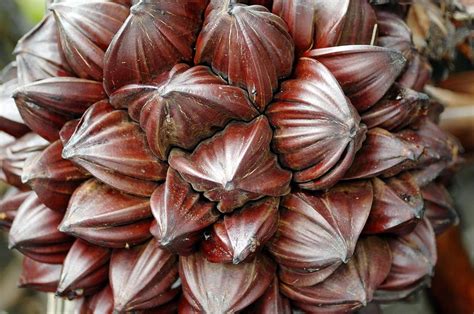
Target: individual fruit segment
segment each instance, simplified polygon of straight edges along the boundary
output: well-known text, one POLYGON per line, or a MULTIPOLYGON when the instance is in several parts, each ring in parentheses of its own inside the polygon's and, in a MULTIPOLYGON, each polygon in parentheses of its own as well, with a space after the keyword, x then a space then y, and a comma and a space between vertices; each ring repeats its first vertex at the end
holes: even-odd
POLYGON ((276 156, 270 150, 270 143, 272 136, 272 131, 267 120, 264 116, 260 116, 249 123, 231 123, 225 129, 208 140, 201 142, 191 155, 176 149, 171 152, 169 160, 170 166, 178 171, 185 180, 191 183, 195 190, 203 192, 208 199, 218 202, 217 208, 224 213, 228 213, 239 207, 243 206, 246 202, 268 196, 279 196, 287 194, 290 189, 291 173, 281 168, 278 164, 276 156))
POLYGON ((457 139, 444 131, 437 125, 428 119, 424 119, 417 124, 403 130, 398 133, 397 136, 413 144, 423 147, 423 152, 419 159, 419 166, 428 165, 437 162, 450 162, 454 161, 462 150, 461 146, 457 139))
POLYGON ((53 3, 49 8, 52 12, 56 21, 60 42, 61 48, 65 58, 76 75, 82 78, 92 79, 98 81, 102 81, 103 73, 104 54, 116 32, 117 32, 128 15, 129 11, 127 7, 112 2, 106 1, 93 0, 85 2, 74 2, 70 1, 53 3))
POLYGON ((408 126, 427 114, 429 105, 429 97, 425 94, 395 85, 384 97, 368 110, 361 114, 362 121, 366 124, 368 128, 380 127, 390 131, 396 131, 408 126))
POLYGON ((412 231, 423 216, 425 208, 421 192, 413 177, 408 173, 403 173, 397 177, 393 177, 384 181, 378 178, 373 178, 371 182, 374 190, 374 199, 370 215, 364 228, 364 233, 372 234, 379 233, 387 233, 403 235, 412 231))
POLYGON ((34 193, 31 193, 25 200, 19 208, 10 230, 9 235, 9 248, 15 248, 23 254, 41 263, 58 264, 62 263, 68 251, 72 244, 72 238, 58 230, 58 226, 62 218, 61 214, 50 209, 41 203, 34 193))
POLYGON ((308 287, 299 287, 281 283, 281 289, 282 293, 288 296, 291 300, 295 302, 295 305, 305 311, 316 313, 349 312, 353 311, 365 305, 372 300, 375 291, 387 276, 390 270, 391 260, 390 248, 385 240, 374 237, 369 237, 359 241, 353 258, 346 264, 341 266, 329 277, 324 282, 308 287))
POLYGON ((196 312, 215 313, 223 313, 239 311, 252 303, 265 293, 266 290, 273 280, 276 267, 275 263, 263 254, 259 254, 256 258, 247 263, 235 264, 210 263, 200 252, 194 254, 186 257, 180 257, 179 266, 179 271, 182 282, 184 295, 191 308, 196 312))
POLYGON ((62 157, 71 160, 88 171, 95 177, 113 187, 128 193, 141 196, 150 196, 159 183, 155 182, 165 179, 167 166, 156 158, 149 149, 144 135, 137 124, 131 122, 127 114, 120 110, 116 110, 106 101, 102 101, 95 104, 88 109, 77 126, 74 133, 64 146, 62 157))
POLYGON ((178 268, 176 256, 166 250, 160 248, 156 240, 152 239, 141 247, 137 247, 130 249, 125 249, 115 250, 112 255, 110 263, 110 271, 109 275, 114 301, 114 309, 118 311, 128 311, 152 308, 165 303, 172 299, 180 292, 172 286, 178 276, 178 268))
POLYGON ((184 64, 178 64, 169 72, 162 75, 156 80, 145 85, 128 85, 120 89, 111 95, 111 104, 117 108, 127 108, 132 119, 139 121, 142 128, 146 133, 148 142, 153 152, 162 160, 166 160, 170 149, 175 146, 187 149, 191 149, 202 140, 212 135, 232 120, 241 120, 250 121, 259 114, 248 99, 245 91, 237 87, 228 85, 225 81, 212 73, 209 68, 202 66, 190 67, 184 64))
POLYGON ((405 69, 403 73, 397 80, 399 84, 405 87, 418 91, 423 91, 424 87, 431 77, 432 71, 431 65, 425 57, 421 55, 417 52, 413 52, 412 56, 405 69))
POLYGON ((220 217, 214 204, 206 200, 197 193, 193 191, 192 187, 174 170, 169 168, 165 183, 158 187, 151 196, 151 209, 155 219, 152 224, 150 230, 153 235, 157 238, 159 244, 163 247, 173 252, 183 255, 189 254, 194 250, 196 245, 201 239, 203 229, 215 222, 220 217))
POLYGON ((314 21, 315 25, 315 29, 314 48, 322 48, 336 46, 341 34, 343 28, 346 15, 351 1, 349 0, 336 0, 332 1, 316 1, 315 4, 316 8, 314 21))
POLYGON ((305 191, 296 191, 283 198, 281 205, 279 227, 276 235, 269 245, 269 250, 282 268, 280 279, 289 284, 297 286, 309 286, 323 281, 340 265, 347 262, 353 254, 357 241, 367 219, 372 205, 373 192, 370 182, 359 182, 348 184, 341 184, 334 187, 325 193, 305 191))
POLYGON ((4 71, 0 71, 0 106, 1 110, 0 115, 0 130, 17 138, 23 136, 31 130, 25 124, 12 97, 13 93, 18 86, 17 71, 16 63, 13 62, 5 67, 4 71))
POLYGON ((37 195, 41 202, 51 209, 62 212, 66 210, 71 195, 80 184, 90 176, 87 172, 79 168, 70 161, 66 160, 61 157, 63 146, 61 141, 57 140, 40 153, 27 159, 23 168, 22 178, 22 182, 30 185, 37 195))
POLYGON ((428 219, 437 235, 442 233, 451 226, 459 223, 459 217, 455 209, 453 201, 446 188, 442 184, 433 182, 424 187, 421 192, 424 200, 425 208, 425 215, 428 219))
POLYGON ((15 54, 18 70, 18 81, 20 85, 29 83, 47 78, 54 77, 71 76, 72 71, 64 57, 60 51, 58 35, 53 15, 50 13, 43 18, 41 22, 19 40, 13 53, 15 54))
POLYGON ((372 7, 367 0, 350 0, 350 1, 344 21, 344 25, 339 38, 337 46, 350 45, 370 45, 375 42, 377 31, 377 18, 372 7))
MULTIPOLYGON (((114 303, 112 290, 109 284, 98 293, 91 296, 85 298, 83 302, 80 307, 81 314, 83 310, 87 314, 96 312, 97 313, 105 313, 109 314, 114 312, 114 303)), ((78 299, 81 300, 83 299, 78 299)))
POLYGON ((44 292, 55 292, 58 285, 62 267, 60 264, 56 265, 41 263, 27 257, 24 257, 22 267, 22 271, 17 285, 21 288, 28 288, 44 292))
POLYGON ((169 70, 177 63, 191 61, 193 57, 193 46, 199 29, 202 23, 201 16, 207 4, 207 0, 185 0, 181 1, 159 0, 157 1, 141 1, 130 9, 130 15, 113 39, 105 56, 104 79, 104 86, 109 95, 120 87, 130 84, 148 83, 162 73, 169 70))
POLYGON ((202 251, 204 256, 210 261, 216 263, 229 263, 238 264, 249 260, 254 257, 277 230, 279 198, 271 198, 269 197, 262 200, 246 204, 240 211, 235 211, 230 215, 226 215, 219 221, 213 225, 209 235, 206 238, 202 245, 202 251))
POLYGON ((16 191, 12 193, 6 193, 0 201, 0 227, 8 231, 9 230, 14 219, 17 213, 17 210, 29 195, 34 192, 29 191, 25 192, 16 191))
POLYGON ((275 102, 271 104, 267 110, 267 114, 272 125, 276 128, 273 140, 273 145, 283 165, 295 170, 294 179, 302 188, 315 190, 329 188, 342 178, 352 162, 365 137, 365 126, 360 124, 360 117, 355 109, 347 99, 336 80, 328 70, 319 62, 308 58, 301 58, 298 62, 294 75, 294 79, 285 81, 282 85, 281 90, 275 97, 275 102))
POLYGON ((361 112, 366 110, 372 106, 384 96, 404 68, 406 60, 400 52, 385 48, 367 45, 348 45, 344 46, 318 49, 314 49, 306 53, 305 56, 313 58, 325 65, 337 79, 345 93, 357 110, 361 112))
POLYGON ((2 177, 7 183, 16 187, 21 190, 26 190, 29 188, 24 184, 22 183, 21 178, 25 161, 29 158, 41 152, 48 144, 48 142, 36 134, 32 133, 29 133, 6 146, 5 156, 2 157, 1 163, 2 177))
POLYGON ((411 58, 413 51, 413 46, 411 36, 411 31, 407 24, 403 20, 403 19, 393 12, 381 10, 376 10, 378 29, 377 45, 380 46, 396 50, 402 52, 405 58, 411 58))
POLYGON ((351 167, 347 172, 345 178, 348 179, 357 179, 374 177, 379 175, 386 176, 392 176, 397 174, 404 170, 414 168, 423 152, 424 147, 416 144, 408 142, 393 134, 381 128, 375 128, 367 131, 367 138, 361 148, 356 155, 351 167))
POLYGON ((61 231, 75 236, 96 245, 115 248, 129 247, 136 244, 141 243, 151 237, 149 230, 151 222, 151 211, 148 198, 139 197, 126 194, 101 183, 94 179, 91 179, 83 184, 75 191, 70 200, 69 205, 60 226, 61 231))
POLYGON ((91 105, 96 102, 102 100, 105 96, 101 83, 93 81, 75 78, 57 77, 42 80, 19 87, 15 92, 13 96, 19 111, 26 124, 35 132, 49 141, 56 141, 59 137, 59 132, 64 124, 69 120, 80 117, 87 109, 91 105))
POLYGON ((82 240, 77 239, 70 249, 64 261, 56 294, 60 296, 65 296, 70 299, 92 294, 100 290, 107 280, 108 276, 108 263, 111 253, 110 249, 92 245, 82 240))
POLYGON ((288 299, 280 293, 279 282, 278 278, 279 277, 275 276, 272 282, 267 289, 264 294, 251 305, 243 310, 242 312, 248 314, 254 313, 255 314, 272 314, 276 313, 281 314, 291 314, 292 312, 290 303, 288 299))
POLYGON ((265 107, 271 100, 274 92, 278 86, 278 79, 286 77, 291 73, 294 56, 294 45, 286 24, 281 18, 270 12, 263 6, 249 6, 229 0, 211 2, 206 11, 206 16, 203 27, 197 41, 194 60, 196 64, 203 63, 210 64, 214 71, 227 79, 230 84, 246 88, 250 98, 260 111, 264 111, 265 107), (247 60, 243 64, 242 60, 247 60))
POLYGON ((413 232, 407 235, 389 240, 389 244, 392 252, 393 260, 389 275, 381 285, 376 294, 376 300, 381 301, 390 301, 402 299, 406 297, 415 291, 425 286, 429 282, 430 278, 433 274, 433 269, 436 263, 437 258, 436 251, 435 235, 430 223, 426 217, 417 226, 413 232))
POLYGON ((295 44, 295 51, 296 55, 300 55, 311 48, 313 44, 314 33, 315 29, 314 24, 317 2, 310 0, 275 0, 273 3, 272 12, 282 18, 288 26, 289 32, 293 39, 295 44))

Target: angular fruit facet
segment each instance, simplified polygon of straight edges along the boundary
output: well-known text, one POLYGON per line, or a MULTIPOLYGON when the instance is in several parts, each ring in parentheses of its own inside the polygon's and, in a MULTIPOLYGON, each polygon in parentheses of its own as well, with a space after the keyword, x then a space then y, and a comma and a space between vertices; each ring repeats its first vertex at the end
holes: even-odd
POLYGON ((207 4, 207 0, 192 0, 180 1, 158 0, 156 1, 141 1, 132 7, 128 18, 114 37, 105 55, 104 80, 104 87, 109 95, 121 87, 130 84, 141 84, 148 83, 162 73, 169 70, 177 63, 191 61, 193 57, 193 45, 202 22, 201 15, 207 4))
POLYGON ((433 269, 436 263, 437 257, 436 250, 435 235, 430 223, 426 217, 417 226, 414 231, 404 236, 398 238, 390 239, 389 243, 393 258, 392 264, 389 275, 381 285, 377 291, 375 299, 379 301, 388 301, 401 299, 406 297, 415 291, 426 285, 433 274, 433 269))
POLYGON ((23 168, 22 178, 22 182, 30 185, 37 195, 41 202, 51 209, 64 212, 66 209, 71 195, 80 184, 90 176, 87 172, 79 168, 70 161, 66 160, 61 157, 63 146, 61 141, 57 140, 40 153, 27 159, 23 168))
POLYGON ((167 166, 156 158, 149 149, 144 135, 141 131, 139 126, 131 121, 125 112, 115 109, 106 101, 102 101, 95 104, 88 109, 77 126, 74 133, 64 145, 62 154, 63 158, 71 160, 85 169, 98 179, 113 187, 128 193, 141 196, 149 196, 157 186, 157 182, 165 178, 167 166))
POLYGON ((203 63, 210 64, 214 71, 227 79, 230 84, 246 88, 250 98, 260 111, 264 111, 265 107, 271 100, 274 92, 278 86, 278 79, 288 76, 291 72, 294 55, 294 45, 285 22, 278 16, 271 13, 264 6, 247 6, 230 0, 212 1, 206 11, 206 16, 202 30, 198 37, 194 59, 195 64, 203 63), (242 63, 243 59, 248 61, 242 63))
POLYGON ((282 281, 292 285, 305 286, 313 285, 324 280, 340 265, 348 261, 353 254, 357 241, 367 219, 371 208, 373 195, 370 182, 359 182, 357 183, 337 185, 325 193, 304 191, 296 191, 283 198, 281 205, 279 226, 276 236, 269 244, 269 250, 276 260, 282 266, 280 277, 282 281), (325 243, 331 243, 330 247, 325 243))
POLYGON ((0 202, 0 228, 7 230, 9 230, 14 219, 16 215, 18 209, 25 200, 30 194, 35 192, 28 191, 26 192, 19 192, 9 193, 8 195, 4 195, 0 202))
POLYGON ((261 200, 246 204, 243 208, 223 217, 224 218, 213 225, 209 235, 207 235, 205 240, 202 245, 202 251, 204 256, 210 261, 216 263, 229 263, 238 264, 254 257, 277 230, 279 198, 274 198, 268 197, 261 200))
POLYGON ((182 281, 184 295, 191 308, 196 312, 219 313, 235 312, 244 308, 252 303, 265 293, 266 290, 273 280, 276 267, 275 263, 263 254, 259 254, 256 258, 246 263, 236 265, 232 264, 219 264, 210 262, 199 252, 186 257, 180 257, 179 269, 180 277, 182 281))
POLYGON ((82 240, 76 239, 64 261, 56 294, 60 296, 65 296, 71 299, 92 294, 100 290, 107 280, 108 274, 108 263, 111 253, 110 249, 92 245, 82 240))
POLYGON ((374 237, 369 237, 359 241, 353 258, 346 264, 341 266, 329 277, 324 282, 308 287, 298 287, 282 283, 281 288, 282 293, 286 295, 300 308, 305 311, 318 313, 345 312, 351 312, 365 305, 372 300, 375 291, 387 276, 390 270, 391 260, 390 248, 385 240, 374 237))
POLYGON ((169 162, 171 167, 177 170, 186 181, 190 182, 194 189, 203 192, 208 199, 219 202, 217 208, 224 213, 230 212, 236 208, 243 206, 246 202, 268 196, 279 196, 287 194, 290 189, 291 173, 282 169, 279 165, 276 157, 270 150, 272 131, 267 120, 264 116, 260 116, 249 123, 231 123, 225 129, 208 140, 201 142, 191 155, 179 150, 173 150, 170 155, 169 162))
POLYGON ((96 245, 115 248, 128 247, 143 242, 152 236, 149 231, 151 220, 151 211, 149 203, 149 199, 126 194, 99 182, 97 180, 91 179, 83 184, 75 191, 70 200, 69 205, 60 226, 61 231, 75 236, 96 245))
POLYGON ((44 292, 55 292, 59 282, 62 266, 61 264, 56 265, 41 263, 27 257, 24 257, 22 267, 22 271, 17 285, 21 288, 28 288, 33 289, 44 292))
POLYGON ((437 235, 442 233, 451 226, 459 223, 459 217, 455 209, 453 201, 446 188, 441 184, 433 182, 422 188, 421 190, 425 205, 425 215, 428 219, 437 235))
POLYGON ((364 228, 364 233, 372 234, 381 233, 389 233, 402 235, 412 231, 423 216, 425 208, 421 192, 413 177, 408 173, 404 173, 398 176, 390 178, 384 181, 378 178, 372 178, 372 184, 374 191, 374 199, 370 215, 364 228))
POLYGON ((89 106, 98 101, 102 100, 105 96, 101 83, 93 81, 75 78, 58 77, 54 77, 35 82, 19 87, 13 95, 19 111, 26 124, 34 131, 49 141, 53 141, 59 139, 59 132, 64 124, 69 120, 79 117, 84 113, 89 106))
POLYGON ((193 191, 191 186, 174 170, 169 168, 165 183, 157 188, 152 195, 150 200, 152 213, 155 218, 151 226, 150 231, 157 239, 161 246, 173 252, 183 255, 189 254, 194 250, 195 246, 201 239, 203 229, 215 222, 219 216, 214 204, 206 200, 197 193, 193 191))
POLYGON ((355 109, 347 99, 333 76, 320 62, 307 58, 301 58, 298 62, 294 75, 295 79, 284 82, 279 93, 275 97, 276 101, 270 105, 266 112, 270 122, 276 129, 273 140, 273 145, 281 160, 283 165, 295 170, 294 179, 304 189, 322 189, 330 187, 343 177, 345 173, 352 163, 355 155, 365 137, 365 126, 360 124, 360 117, 355 109))
POLYGON ((9 247, 14 248, 30 258, 42 263, 55 264, 60 264, 64 259, 68 251, 72 244, 72 238, 58 230, 58 226, 62 218, 61 214, 50 209, 41 203, 35 194, 31 193, 25 200, 19 208, 15 219, 12 224, 9 234, 9 247))
POLYGON ((65 58, 76 75, 82 78, 92 79, 98 81, 102 81, 103 73, 104 54, 116 32, 117 32, 128 15, 129 11, 127 7, 108 1, 104 1, 92 0, 94 1, 80 2, 67 1, 53 3, 50 8, 55 18, 59 36, 61 48, 65 58))
POLYGON ((120 249, 113 252, 110 262, 110 271, 109 275, 114 301, 114 309, 118 311, 127 311, 151 308, 166 303, 175 297, 179 291, 172 286, 178 276, 177 257, 166 250, 160 248, 156 240, 152 239, 141 247, 137 247, 130 249, 120 249))
POLYGON ((362 112, 374 105, 389 89, 403 69, 406 61, 402 54, 394 50, 380 47, 365 45, 348 45, 338 47, 315 49, 306 53, 305 56, 313 58, 317 60, 326 66, 336 78, 347 96, 358 111, 362 112))

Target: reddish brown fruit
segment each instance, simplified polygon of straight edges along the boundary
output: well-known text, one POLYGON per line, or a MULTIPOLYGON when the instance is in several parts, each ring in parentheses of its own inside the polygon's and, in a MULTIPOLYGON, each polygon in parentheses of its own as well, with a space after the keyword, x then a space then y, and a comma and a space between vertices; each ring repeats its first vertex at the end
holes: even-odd
POLYGON ((29 158, 41 152, 48 144, 48 142, 39 136, 33 133, 28 133, 7 146, 6 149, 5 155, 1 161, 1 165, 3 173, 2 176, 7 183, 16 187, 21 190, 26 190, 30 188, 21 182, 21 178, 25 161, 29 158))
POLYGON ((421 56, 417 51, 412 52, 412 57, 408 63, 406 68, 402 75, 398 78, 398 82, 404 87, 412 89, 416 91, 423 91, 424 87, 431 77, 432 69, 430 64, 425 57, 421 56))
POLYGON ((219 313, 235 312, 244 308, 252 303, 264 294, 274 277, 276 266, 269 258, 264 255, 260 254, 250 262, 237 265, 231 264, 218 264, 207 261, 203 255, 199 252, 186 257, 180 257, 179 269, 180 277, 182 281, 184 295, 189 304, 196 312, 219 313))
POLYGON ((104 1, 92 0, 94 1, 80 2, 67 1, 53 3, 50 8, 55 18, 59 36, 61 48, 65 58, 76 75, 82 78, 92 79, 98 81, 102 81, 103 71, 104 55, 113 37, 122 25, 123 21, 127 18, 129 11, 127 7, 108 1, 104 1))
POLYGON ((12 96, 18 85, 17 73, 16 68, 16 63, 12 62, 4 68, 4 70, 0 72, 0 105, 2 109, 0 115, 0 130, 17 138, 22 136, 29 132, 30 130, 25 124, 17 108, 12 96))
POLYGON ((389 275, 379 288, 376 294, 375 299, 379 301, 387 301, 398 300, 406 297, 415 291, 426 285, 433 273, 433 269, 436 263, 437 258, 436 251, 435 235, 433 230, 429 221, 425 217, 417 226, 413 232, 405 236, 389 240, 389 244, 392 252, 393 260, 389 275))
POLYGON ((71 160, 85 169, 98 179, 113 187, 128 193, 141 196, 150 196, 157 186, 157 182, 165 178, 167 166, 156 158, 148 148, 145 137, 137 124, 133 123, 125 112, 113 109, 106 100, 95 104, 88 109, 77 126, 74 133, 64 146, 62 157, 71 160))
POLYGON ((131 8, 130 15, 113 39, 105 56, 104 85, 106 90, 109 95, 121 87, 130 84, 148 83, 160 74, 171 69, 176 63, 192 61, 193 55, 193 46, 202 22, 201 15, 207 4, 206 0, 173 1, 165 0, 157 0, 159 1, 147 2, 141 1, 131 8))
POLYGON ((381 100, 368 110, 361 114, 362 121, 366 124, 368 128, 380 127, 390 131, 394 131, 399 130, 413 123, 422 117, 427 114, 429 106, 429 97, 425 94, 395 85, 381 100))
POLYGON ((263 295, 258 299, 251 305, 242 311, 242 313, 249 314, 291 314, 292 312, 289 300, 284 296, 280 292, 279 285, 279 281, 277 276, 275 276, 272 282, 263 295))
POLYGON ((128 249, 115 250, 112 255, 110 263, 110 271, 109 276, 114 298, 114 309, 118 311, 127 311, 151 308, 166 303, 175 297, 179 291, 173 285, 178 276, 177 261, 176 257, 166 250, 160 248, 156 240, 152 239, 147 243, 140 247, 128 249))
POLYGON ((311 286, 324 280, 341 264, 347 262, 352 255, 356 246, 357 241, 369 214, 373 197, 372 188, 369 182, 336 185, 326 193, 321 193, 305 191, 295 192, 283 198, 281 205, 279 228, 275 239, 270 242, 269 249, 281 267, 280 279, 289 284, 297 286, 311 286), (326 243, 331 243, 330 247, 326 243))
POLYGON ((41 263, 24 256, 22 270, 18 283, 19 288, 28 288, 44 292, 55 292, 59 282, 62 266, 61 264, 55 265, 41 263))
POLYGON ((19 40, 14 51, 18 68, 18 81, 21 85, 51 77, 71 76, 72 72, 59 47, 59 40, 53 15, 50 13, 45 16, 41 22, 19 40))
POLYGON ((366 110, 372 106, 384 96, 399 75, 403 69, 406 61, 402 54, 394 50, 380 47, 365 45, 348 45, 338 47, 315 49, 306 53, 305 56, 313 58, 325 65, 332 73, 341 85, 345 93, 357 110, 361 112, 366 110))
POLYGON ((449 193, 443 185, 434 182, 429 184, 422 189, 422 194, 425 205, 425 215, 428 219, 437 235, 441 234, 451 226, 459 224, 459 217, 455 209, 453 201, 449 193))
POLYGON ((0 201, 0 228, 7 230, 9 230, 14 219, 17 213, 17 210, 29 195, 34 192, 29 191, 27 192, 19 192, 9 193, 3 197, 0 201))
POLYGON ((79 168, 70 161, 66 160, 61 157, 63 146, 59 140, 50 145, 42 152, 28 159, 23 167, 22 182, 30 185, 37 195, 41 202, 51 209, 63 212, 66 210, 69 200, 72 194, 79 185, 91 175, 79 168))
POLYGON ((150 229, 151 233, 156 237, 160 245, 173 252, 183 255, 189 255, 195 248, 195 244, 199 242, 201 239, 203 229, 215 222, 219 216, 214 204, 206 200, 197 193, 193 191, 190 185, 174 170, 169 168, 165 183, 157 188, 151 196, 151 207, 153 215, 155 218, 150 229))
POLYGON ((387 177, 395 175, 404 170, 410 169, 415 167, 418 160, 423 153, 424 147, 404 140, 385 130, 380 128, 375 128, 367 131, 367 138, 358 152, 351 167, 347 172, 345 178, 348 179, 357 179, 374 177, 379 175, 387 177))
POLYGON ((265 107, 271 100, 274 92, 278 86, 278 79, 288 76, 291 72, 294 58, 294 48, 293 41, 288 31, 286 23, 279 17, 271 13, 264 6, 248 6, 229 0, 211 2, 206 11, 206 16, 203 27, 197 41, 194 60, 196 64, 203 63, 210 64, 214 71, 228 80, 230 84, 246 88, 250 98, 260 111, 264 111, 265 107), (242 64, 242 60, 248 61, 242 64))
POLYGON ((344 24, 338 42, 337 46, 350 45, 370 45, 375 38, 377 29, 376 27, 377 19, 374 11, 367 0, 351 0, 345 17, 344 24))
POLYGON ((315 30, 314 23, 316 11, 316 2, 312 0, 275 0, 273 3, 272 12, 282 18, 288 26, 289 32, 293 39, 295 44, 295 54, 300 55, 311 48, 313 44, 314 32, 315 30))
POLYGON ((65 296, 70 299, 92 294, 100 290, 107 280, 108 276, 108 263, 111 253, 110 249, 100 247, 91 245, 84 241, 77 239, 72 246, 67 255, 64 261, 60 279, 56 293, 58 296, 65 296))
POLYGON ((92 314, 96 313, 107 314, 112 314, 114 311, 114 303, 112 290, 109 284, 98 293, 97 293, 85 299, 84 304, 81 309, 80 314, 92 314))
POLYGON ((381 233, 388 233, 400 235, 406 234, 412 231, 423 216, 425 208, 421 192, 413 177, 408 173, 403 173, 397 177, 393 177, 385 181, 385 182, 378 178, 372 178, 372 184, 374 191, 374 199, 370 215, 364 228, 364 233, 372 234, 381 233))
POLYGON ((34 193, 31 193, 25 200, 19 208, 10 230, 9 235, 9 248, 15 248, 23 254, 39 262, 53 264, 58 264, 62 263, 68 251, 72 244, 72 238, 58 230, 58 226, 62 218, 61 214, 51 210, 41 203, 34 193))
POLYGON ((178 64, 171 71, 164 74, 154 81, 146 85, 127 85, 111 95, 111 102, 114 107, 128 109, 130 115, 135 121, 139 121, 142 128, 146 133, 149 145, 153 152, 162 160, 166 160, 170 149, 175 146, 187 149, 191 149, 202 140, 211 136, 218 130, 222 129, 232 120, 239 120, 250 121, 259 114, 248 99, 245 91, 237 87, 228 85, 223 79, 215 75, 206 66, 196 66, 191 68, 185 64, 178 64))
POLYGON ((241 209, 232 213, 213 225, 210 233, 206 238, 202 245, 202 250, 203 254, 210 262, 219 263, 229 263, 238 264, 254 257, 277 230, 279 198, 271 198, 269 197, 262 200, 250 203, 246 205, 241 209))
POLYGON ((399 51, 403 54, 405 58, 410 59, 413 52, 413 48, 411 36, 411 31, 407 24, 398 15, 393 12, 378 10, 376 11, 378 30, 377 45, 399 51))
POLYGON ((292 286, 282 283, 281 288, 282 293, 288 296, 291 300, 295 301, 295 305, 305 311, 315 313, 351 312, 365 305, 373 299, 374 292, 387 276, 390 270, 391 258, 390 249, 385 240, 374 237, 370 237, 359 241, 354 257, 346 264, 341 267, 322 283, 308 287, 298 287, 292 286))
POLYGON ((77 78, 55 77, 24 85, 17 89, 13 95, 19 111, 26 124, 35 132, 49 141, 54 141, 59 139, 59 132, 64 124, 69 120, 79 117, 86 111, 89 106, 98 101, 102 100, 105 96, 101 83, 77 78))
POLYGON ((217 207, 222 213, 227 213, 243 205, 247 202, 267 196, 280 196, 288 193, 291 179, 291 173, 281 168, 278 164, 276 156, 270 150, 270 143, 272 136, 272 131, 267 120, 264 116, 260 116, 249 123, 231 123, 225 129, 208 140, 201 142, 191 155, 176 149, 171 152, 169 160, 170 166, 178 171, 185 180, 191 183, 195 190, 203 192, 208 199, 219 202, 217 207))
POLYGON ((149 203, 149 199, 130 195, 121 192, 99 182, 97 180, 91 179, 83 184, 75 191, 70 200, 69 205, 60 226, 61 231, 85 240, 96 245, 115 248, 128 247, 142 242, 151 237, 149 230, 151 222, 151 212, 149 203))
POLYGON ((423 152, 418 161, 419 166, 425 166, 432 163, 445 161, 446 162, 454 161, 462 150, 462 148, 458 140, 448 133, 443 130, 429 119, 424 119, 417 124, 409 128, 402 130, 396 135, 407 141, 423 148, 423 152))
POLYGON ((302 188, 315 190, 329 188, 342 178, 352 162, 356 153, 365 137, 365 126, 360 124, 360 117, 355 109, 347 99, 334 77, 320 62, 307 58, 301 58, 298 63, 294 75, 295 79, 286 81, 282 84, 281 91, 275 97, 276 101, 270 105, 267 111, 269 120, 276 129, 273 141, 273 145, 281 160, 283 165, 295 170, 294 179, 302 188))
POLYGON ((336 0, 332 1, 319 1, 315 2, 316 9, 314 22, 315 24, 315 31, 314 48, 322 48, 336 46, 341 34, 343 28, 346 15, 350 4, 350 0, 336 0))

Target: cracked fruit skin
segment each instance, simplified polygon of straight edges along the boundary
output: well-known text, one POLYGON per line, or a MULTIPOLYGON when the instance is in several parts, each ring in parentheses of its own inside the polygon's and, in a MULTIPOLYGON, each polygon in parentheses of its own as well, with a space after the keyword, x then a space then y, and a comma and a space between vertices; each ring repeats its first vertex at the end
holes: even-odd
POLYGON ((404 13, 415 0, 47 0, 47 12, 41 22, 20 39, 14 51, 15 60, 0 74, 0 133, 0 179, 14 187, 0 201, 0 228, 9 233, 9 245, 25 256, 19 285, 73 300, 76 313, 295 313, 339 313, 356 311, 369 304, 405 298, 428 284, 436 258, 435 236, 459 220, 444 183, 462 159, 460 143, 438 126, 442 106, 421 91, 432 76, 425 52, 417 50, 404 13))

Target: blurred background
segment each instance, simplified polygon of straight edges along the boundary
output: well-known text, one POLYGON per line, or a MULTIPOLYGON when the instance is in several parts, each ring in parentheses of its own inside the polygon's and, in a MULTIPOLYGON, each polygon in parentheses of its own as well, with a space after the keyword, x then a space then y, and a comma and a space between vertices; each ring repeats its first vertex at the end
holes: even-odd
MULTIPOLYGON (((453 22, 454 31, 453 37, 464 35, 463 40, 455 43, 457 47, 455 54, 432 61, 436 82, 430 86, 430 94, 445 106, 441 124, 460 138, 465 148, 465 163, 450 183, 450 189, 461 219, 460 225, 449 230, 438 239, 439 261, 431 289, 419 293, 409 298, 406 303, 389 304, 382 307, 383 313, 449 313, 449 305, 457 299, 467 298, 474 295, 474 273, 472 267, 474 263, 474 80, 473 53, 474 31, 472 14, 474 13, 474 0, 463 0, 463 4, 469 8, 471 15, 460 17, 460 23, 453 22)), ((0 313, 47 313, 48 296, 26 289, 16 289, 17 281, 20 273, 21 259, 20 255, 8 250, 6 235, 0 232, 0 313)), ((0 0, 0 69, 13 59, 12 52, 18 39, 40 20, 44 12, 45 0, 0 0)), ((0 183, 0 195, 6 192, 6 187, 0 183)), ((414 33, 415 36, 424 36, 420 33, 414 33)), ((457 0, 450 0, 449 4, 457 0)))

